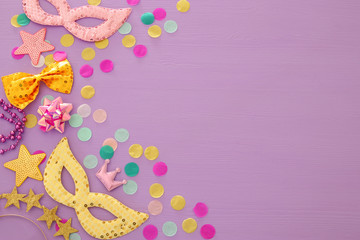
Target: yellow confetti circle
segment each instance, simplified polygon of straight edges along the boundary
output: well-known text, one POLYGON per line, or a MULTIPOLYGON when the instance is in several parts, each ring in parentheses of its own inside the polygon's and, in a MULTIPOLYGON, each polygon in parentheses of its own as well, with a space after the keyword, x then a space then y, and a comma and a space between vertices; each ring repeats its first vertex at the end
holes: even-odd
POLYGON ((20 27, 22 26, 18 24, 17 19, 18 15, 14 15, 11 19, 11 25, 17 28, 20 27))
POLYGON ((162 33, 162 29, 157 25, 152 25, 154 26, 149 27, 148 31, 148 35, 153 38, 156 38, 160 37, 162 33))
POLYGON ((150 146, 146 148, 145 151, 145 157, 149 160, 154 160, 158 158, 159 154, 159 153, 158 149, 154 146, 150 146))
POLYGON ((88 4, 91 5, 95 5, 96 6, 100 4, 101 2, 101 0, 88 0, 88 4))
POLYGON ((81 53, 83 59, 89 61, 93 59, 94 59, 94 58, 96 54, 94 49, 89 47, 90 48, 86 48, 82 51, 82 55, 81 53))
POLYGON ((154 198, 160 198, 164 193, 164 188, 161 184, 157 183, 155 183, 150 186, 149 191, 150 195, 154 198))
POLYGON ((70 34, 66 34, 62 36, 60 40, 61 44, 65 47, 69 47, 73 45, 74 41, 74 37, 70 34))
POLYGON ((28 128, 32 128, 36 126, 37 122, 37 118, 36 116, 32 114, 28 114, 27 116, 26 114, 26 119, 27 119, 25 123, 25 127, 28 128))
POLYGON ((182 226, 183 230, 187 233, 193 233, 197 228, 197 224, 196 220, 192 218, 188 218, 183 221, 182 226))
POLYGON ((171 205, 173 209, 177 210, 181 210, 185 207, 186 203, 186 202, 183 196, 179 195, 174 196, 171 200, 171 205))
POLYGON ((93 87, 89 85, 86 86, 85 86, 81 89, 81 93, 82 97, 86 99, 90 99, 95 95, 95 91, 94 87, 93 87))
POLYGON ((138 158, 142 156, 143 152, 143 147, 139 144, 134 144, 130 146, 129 151, 129 155, 134 158, 138 158))
POLYGON ((45 65, 47 66, 56 61, 54 60, 53 55, 53 54, 50 54, 46 56, 45 59, 45 65))
POLYGON ((104 49, 108 46, 109 42, 109 40, 107 39, 105 39, 101 41, 97 41, 96 40, 95 45, 98 49, 104 49))
POLYGON ((132 35, 127 35, 122 39, 122 43, 126 48, 130 48, 133 47, 136 43, 136 38, 132 35))
POLYGON ((178 11, 183 12, 187 12, 190 8, 190 3, 186 0, 181 0, 179 1, 178 1, 176 6, 178 11))

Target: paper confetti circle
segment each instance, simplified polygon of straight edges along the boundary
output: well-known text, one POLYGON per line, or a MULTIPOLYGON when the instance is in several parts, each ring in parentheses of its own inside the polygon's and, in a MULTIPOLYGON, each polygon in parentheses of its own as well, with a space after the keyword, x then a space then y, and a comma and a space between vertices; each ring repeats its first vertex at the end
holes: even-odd
POLYGON ((90 140, 92 136, 92 132, 91 129, 90 129, 86 127, 82 128, 80 128, 77 134, 80 141, 88 141, 90 140))
POLYGON ((182 226, 183 230, 187 233, 193 233, 197 228, 197 224, 196 220, 192 218, 188 218, 183 221, 182 226))
POLYGON ((176 6, 178 11, 183 12, 187 12, 190 8, 190 3, 186 0, 181 0, 179 1, 178 1, 176 6))
POLYGON ((94 59, 96 54, 94 49, 89 47, 87 48, 86 48, 82 51, 81 55, 84 60, 89 61, 93 59, 94 59))
POLYGON ((206 204, 201 202, 198 202, 193 209, 194 212, 197 217, 201 218, 206 216, 208 212, 208 208, 206 204))
POLYGON ((155 19, 154 14, 150 12, 148 12, 144 13, 141 17, 141 20, 143 24, 148 25, 152 24, 153 23, 155 19))
POLYGON ((105 73, 111 72, 113 69, 113 62, 111 60, 107 59, 105 60, 103 60, 100 64, 100 69, 105 73))
POLYGON ((107 145, 103 145, 105 146, 102 146, 100 150, 100 154, 101 158, 105 159, 103 160, 110 159, 112 158, 114 154, 114 150, 111 146, 107 145))
POLYGON ((122 43, 124 47, 129 48, 133 47, 136 43, 136 38, 132 35, 127 35, 122 39, 122 43))
POLYGON ((49 95, 45 95, 42 99, 41 101, 41 105, 42 105, 44 104, 44 100, 47 99, 51 101, 53 101, 55 98, 53 96, 49 95))
POLYGON ((153 167, 153 171, 156 176, 162 176, 166 174, 168 169, 166 164, 163 162, 157 162, 153 167))
POLYGON ((153 12, 153 13, 155 20, 162 20, 166 18, 166 13, 165 9, 161 8, 156 8, 153 12))
POLYGON ((132 162, 131 162, 127 164, 126 165, 124 169, 127 176, 128 175, 129 177, 133 177, 137 175, 139 172, 139 167, 136 163, 132 162))
POLYGON ((140 58, 145 57, 147 53, 147 49, 146 46, 142 45, 136 45, 133 50, 133 51, 135 55, 135 56, 140 58))
POLYGON ((161 36, 162 31, 160 27, 158 25, 154 25, 150 27, 149 27, 148 31, 148 35, 153 38, 157 38, 161 36))
POLYGON ((206 224, 202 226, 200 230, 201 236, 205 239, 211 239, 215 236, 216 232, 215 228, 211 225, 210 224, 206 224))
POLYGON ((84 65, 80 68, 80 75, 85 78, 88 78, 92 76, 93 74, 93 69, 90 65, 86 64, 84 65))
POLYGON ((14 15, 11 19, 11 25, 17 28, 20 27, 22 26, 19 24, 18 25, 17 18, 19 15, 14 15))
POLYGON ((158 233, 158 232, 157 228, 153 225, 147 225, 143 230, 143 235, 145 238, 145 239, 149 240, 153 240, 157 237, 158 233))
POLYGON ((107 39, 103 39, 105 40, 97 41, 95 42, 95 46, 99 49, 105 49, 109 44, 109 40, 107 39))
POLYGON ((87 99, 91 99, 95 94, 95 90, 92 86, 88 85, 86 86, 84 86, 81 90, 81 94, 83 98, 87 99))
POLYGON ((28 128, 32 128, 36 126, 37 122, 37 118, 36 116, 32 114, 28 114, 27 116, 26 114, 26 119, 27 119, 25 123, 25 127, 28 128))
POLYGON ((112 147, 114 151, 117 149, 118 145, 117 141, 113 138, 108 138, 104 140, 103 145, 103 146, 107 145, 112 147))
POLYGON ((22 26, 25 26, 29 24, 30 23, 30 19, 27 17, 25 13, 21 13, 23 14, 19 14, 17 18, 17 23, 22 26))
POLYGON ((56 61, 54 60, 53 55, 53 54, 50 54, 46 56, 45 59, 45 65, 47 66, 56 61))
POLYGON ((120 142, 126 142, 129 138, 129 133, 126 129, 122 128, 118 129, 117 129, 114 136, 117 141, 120 142))
POLYGON ((105 110, 101 109, 96 109, 98 110, 94 111, 93 116, 94 121, 98 123, 102 123, 106 121, 107 117, 107 112, 105 110))
POLYGON ((53 59, 58 62, 65 60, 67 57, 67 53, 63 51, 56 51, 53 55, 53 59))
POLYGON ((96 6, 100 4, 101 2, 101 0, 88 0, 88 4, 91 5, 95 5, 96 6))
POLYGON ((129 155, 134 158, 140 158, 142 156, 143 152, 143 147, 139 144, 134 144, 130 146, 129 151, 129 155))
POLYGON ((177 225, 173 222, 172 221, 168 221, 163 224, 162 230, 165 236, 171 237, 175 235, 177 232, 177 225))
POLYGON ((164 26, 164 30, 168 33, 173 33, 177 31, 178 27, 177 23, 176 22, 172 20, 169 20, 165 22, 164 26))
POLYGON ((118 31, 119 33, 125 35, 130 33, 132 29, 132 27, 130 23, 126 22, 120 27, 120 29, 118 31))
POLYGON ((94 155, 88 155, 84 158, 83 162, 84 166, 89 169, 91 169, 95 168, 98 164, 98 160, 96 156, 94 155))
POLYGON ((160 201, 156 200, 152 200, 148 205, 148 210, 150 214, 154 215, 158 215, 162 213, 163 209, 163 205, 160 201))
POLYGON ((159 153, 158 149, 154 146, 150 146, 145 149, 145 154, 144 152, 145 157, 149 160, 154 160, 158 158, 159 154, 159 153))
POLYGON ((15 55, 15 51, 19 48, 17 47, 13 48, 13 49, 11 53, 12 57, 17 60, 21 59, 26 55, 21 54, 19 55, 15 55))
POLYGON ((129 194, 127 195, 132 195, 136 193, 138 188, 138 186, 136 182, 132 180, 127 180, 127 182, 124 186, 123 184, 123 189, 124 193, 129 194))
POLYGON ((45 59, 43 55, 40 55, 39 61, 37 65, 34 65, 31 61, 32 66, 38 68, 39 68, 43 67, 45 63, 45 59))
POLYGON ((141 0, 127 0, 127 2, 128 4, 133 6, 137 5, 140 1, 141 0))
POLYGON ((91 107, 87 104, 83 104, 81 105, 77 108, 77 112, 81 117, 85 118, 89 116, 90 116, 91 112, 91 107))
POLYGON ((69 47, 73 45, 74 41, 74 37, 70 34, 66 34, 62 36, 60 40, 61 44, 65 47, 69 47))
POLYGON ((70 119, 69 122, 70 126, 76 128, 81 126, 83 122, 83 118, 78 114, 72 114, 70 119))
POLYGON ((81 240, 81 236, 77 233, 71 233, 69 236, 69 240, 81 240))
POLYGON ((161 184, 157 183, 155 183, 150 186, 149 191, 150 195, 154 198, 160 198, 164 193, 164 188, 161 184))
POLYGON ((174 210, 178 210, 178 211, 183 209, 185 207, 186 203, 186 202, 183 196, 179 195, 174 196, 171 200, 171 205, 174 210))

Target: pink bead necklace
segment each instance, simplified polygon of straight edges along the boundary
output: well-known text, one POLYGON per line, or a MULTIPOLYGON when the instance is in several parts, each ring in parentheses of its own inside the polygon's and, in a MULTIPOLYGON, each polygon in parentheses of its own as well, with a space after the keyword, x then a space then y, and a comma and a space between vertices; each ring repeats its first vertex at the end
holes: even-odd
POLYGON ((0 120, 2 119, 7 121, 10 123, 14 124, 15 128, 14 130, 10 131, 10 132, 7 136, 2 134, 0 134, 0 146, 5 144, 9 141, 8 140, 13 142, 8 148, 4 148, 0 147, 0 156, 8 151, 15 149, 19 142, 22 138, 22 133, 23 135, 26 120, 26 116, 25 112, 21 109, 19 109, 10 104, 7 104, 4 100, 0 98, 0 110, 2 109, 10 115, 10 118, 6 117, 3 113, 0 113, 0 120), (16 110, 19 112, 19 116, 13 111, 16 110), (21 115, 22 113, 22 119, 21 117, 20 119, 21 115))

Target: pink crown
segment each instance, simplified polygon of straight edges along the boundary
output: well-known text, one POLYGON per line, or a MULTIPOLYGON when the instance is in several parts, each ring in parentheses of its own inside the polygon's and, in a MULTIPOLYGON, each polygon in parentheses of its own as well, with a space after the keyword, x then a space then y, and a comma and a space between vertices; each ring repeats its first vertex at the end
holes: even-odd
POLYGON ((103 165, 98 171, 96 174, 97 178, 102 182, 108 191, 111 191, 116 188, 122 185, 127 183, 126 179, 120 182, 121 181, 116 181, 114 180, 118 172, 119 173, 121 171, 120 168, 116 168, 116 170, 111 172, 107 172, 107 167, 110 162, 110 160, 108 159, 106 159, 103 165))

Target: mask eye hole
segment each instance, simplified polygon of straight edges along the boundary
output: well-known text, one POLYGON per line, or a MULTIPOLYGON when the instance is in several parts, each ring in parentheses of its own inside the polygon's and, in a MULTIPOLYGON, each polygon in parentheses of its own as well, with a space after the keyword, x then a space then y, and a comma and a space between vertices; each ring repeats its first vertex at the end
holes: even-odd
POLYGON ((87 27, 95 27, 105 22, 104 21, 104 20, 96 18, 88 17, 84 17, 86 18, 83 18, 76 20, 76 23, 82 26, 87 27))
POLYGON ((42 9, 46 10, 47 13, 54 15, 58 15, 58 13, 56 7, 47 1, 45 0, 39 0, 39 3, 42 9))
POLYGON ((69 172, 68 172, 66 168, 62 168, 61 175, 61 179, 60 179, 62 184, 67 191, 72 194, 75 195, 75 186, 74 181, 62 181, 65 179, 72 179, 72 177, 69 172))
POLYGON ((110 212, 105 209, 102 208, 98 206, 94 206, 96 205, 94 203, 92 207, 92 203, 89 203, 88 205, 88 209, 93 216, 98 219, 104 221, 108 221, 117 219, 117 217, 110 212))

